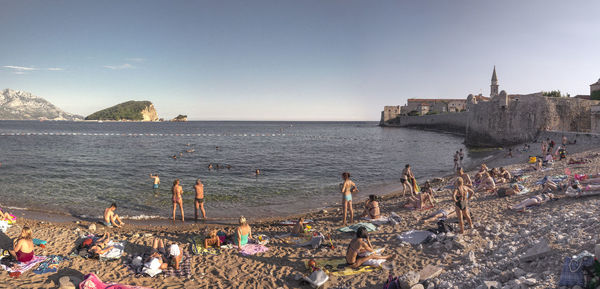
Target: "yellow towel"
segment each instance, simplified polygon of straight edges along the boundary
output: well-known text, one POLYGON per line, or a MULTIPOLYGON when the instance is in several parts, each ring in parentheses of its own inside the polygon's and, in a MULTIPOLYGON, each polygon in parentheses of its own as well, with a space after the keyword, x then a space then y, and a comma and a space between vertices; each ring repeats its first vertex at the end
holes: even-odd
MULTIPOLYGON (((315 259, 318 268, 320 268, 330 275, 337 276, 346 276, 358 274, 368 272, 372 272, 381 269, 378 267, 362 266, 357 269, 353 269, 347 266, 340 266, 341 265, 347 265, 345 258, 329 258, 327 259, 315 259)), ((307 260, 305 264, 307 268, 309 268, 307 260)))

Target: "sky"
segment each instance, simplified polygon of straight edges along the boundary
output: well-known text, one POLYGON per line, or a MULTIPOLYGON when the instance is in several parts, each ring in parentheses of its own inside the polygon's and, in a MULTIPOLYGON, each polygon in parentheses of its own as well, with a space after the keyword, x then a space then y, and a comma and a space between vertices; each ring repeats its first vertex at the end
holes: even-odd
POLYGON ((600 16, 600 1, 475 1, 452 0, 428 1, 279 0, 265 1, 162 1, 0 0, 0 87, 27 91, 44 98, 68 112, 83 115, 129 100, 152 100, 160 117, 168 119, 184 113, 191 120, 320 120, 377 121, 384 105, 403 105, 407 98, 465 98, 469 93, 489 95, 492 68, 496 65, 500 88, 511 94, 556 90, 573 95, 589 93, 589 85, 600 78, 600 16))

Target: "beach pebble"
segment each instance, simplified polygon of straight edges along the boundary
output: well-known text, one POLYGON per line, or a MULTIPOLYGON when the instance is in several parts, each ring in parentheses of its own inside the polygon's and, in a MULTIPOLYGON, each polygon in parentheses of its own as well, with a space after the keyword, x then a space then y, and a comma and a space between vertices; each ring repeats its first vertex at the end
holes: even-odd
POLYGON ((399 279, 400 288, 405 289, 411 289, 411 287, 419 282, 420 277, 419 273, 413 271, 409 271, 409 272, 401 276, 399 279))
POLYGON ((411 287, 409 288, 412 289, 425 289, 423 285, 419 284, 416 284, 411 287))
POLYGON ((515 277, 520 277, 525 275, 526 273, 523 269, 516 267, 513 271, 515 277))

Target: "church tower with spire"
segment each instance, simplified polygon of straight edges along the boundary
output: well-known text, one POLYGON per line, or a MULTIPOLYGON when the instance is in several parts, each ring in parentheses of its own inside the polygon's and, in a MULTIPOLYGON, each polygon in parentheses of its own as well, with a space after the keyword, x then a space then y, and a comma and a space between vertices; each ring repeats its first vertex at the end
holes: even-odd
POLYGON ((492 98, 496 96, 498 96, 499 92, 498 91, 499 87, 496 73, 495 66, 494 64, 493 75, 492 73, 491 84, 491 88, 490 97, 492 98))

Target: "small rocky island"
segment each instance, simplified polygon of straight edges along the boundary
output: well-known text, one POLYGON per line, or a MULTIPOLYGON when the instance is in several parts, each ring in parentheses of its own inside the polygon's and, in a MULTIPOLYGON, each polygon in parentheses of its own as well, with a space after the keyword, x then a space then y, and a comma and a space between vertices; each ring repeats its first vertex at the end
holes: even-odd
POLYGON ((153 104, 149 101, 128 101, 99 111, 86 117, 85 120, 113 120, 118 121, 122 120, 135 121, 158 121, 158 116, 153 104))
POLYGON ((187 115, 180 115, 182 114, 179 115, 170 121, 175 122, 187 122, 187 115))

